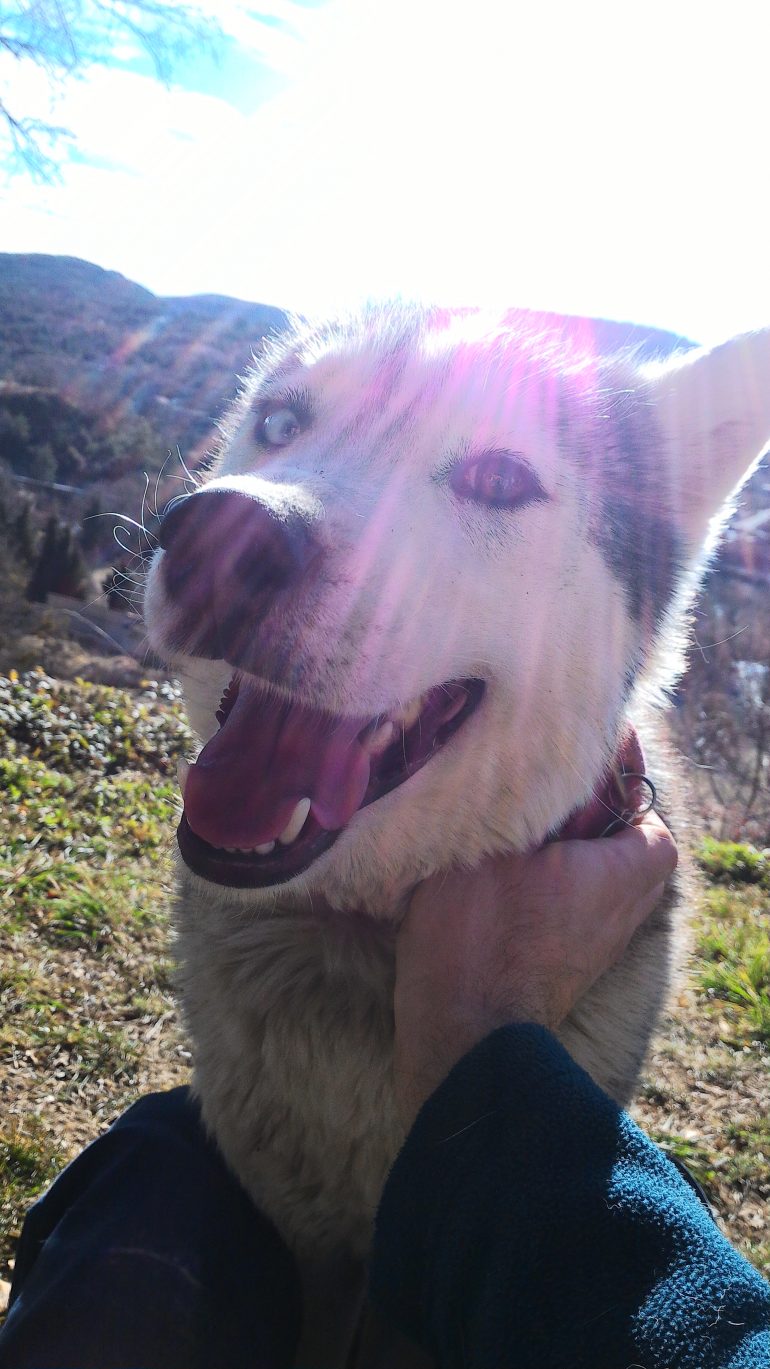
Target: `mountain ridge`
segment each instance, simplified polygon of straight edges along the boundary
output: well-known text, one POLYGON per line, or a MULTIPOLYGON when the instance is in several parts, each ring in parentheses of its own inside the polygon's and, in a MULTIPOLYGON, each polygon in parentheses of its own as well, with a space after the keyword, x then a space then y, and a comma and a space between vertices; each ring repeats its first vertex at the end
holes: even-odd
POLYGON ((251 351, 270 332, 285 326, 286 314, 274 306, 209 294, 160 297, 122 275, 76 257, 0 253, 0 379, 7 383, 32 385, 59 392, 78 407, 100 414, 108 425, 127 417, 146 420, 157 434, 160 449, 177 444, 195 460, 210 442, 218 418, 235 390, 237 374, 248 364, 251 351))

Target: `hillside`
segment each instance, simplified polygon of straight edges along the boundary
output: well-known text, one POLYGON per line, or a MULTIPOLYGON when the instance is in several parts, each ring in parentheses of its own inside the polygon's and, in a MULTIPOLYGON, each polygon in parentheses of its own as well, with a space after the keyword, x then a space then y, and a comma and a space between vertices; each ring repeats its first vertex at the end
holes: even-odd
MULTIPOLYGON (((215 295, 163 299, 118 274, 74 258, 39 255, 0 254, 0 382, 62 394, 73 407, 96 415, 103 432, 122 431, 138 418, 146 421, 157 444, 156 460, 146 461, 147 431, 134 441, 143 451, 136 468, 157 470, 168 448, 179 447, 188 464, 194 464, 210 441, 216 420, 234 391, 236 378, 265 334, 285 326, 286 314, 276 307, 215 295)), ((601 353, 634 345, 641 357, 664 355, 691 342, 660 330, 605 320, 591 321, 591 338, 601 353)), ((85 482, 98 480, 99 462, 86 463, 82 475, 85 482)), ((544 325, 560 321, 556 314, 535 314, 544 325)))
POLYGON ((146 420, 127 416, 118 423, 111 423, 106 416, 80 406, 55 389, 0 381, 0 451, 2 458, 17 476, 43 482, 59 482, 79 489, 95 482, 110 482, 142 465, 149 470, 157 468, 160 450, 157 435, 146 420))
MULTIPOLYGON (((158 471, 169 450, 179 449, 187 464, 193 468, 212 441, 217 420, 234 392, 237 380, 265 336, 286 326, 287 314, 275 306, 216 295, 161 298, 117 273, 71 257, 0 253, 0 456, 20 474, 80 485, 114 479, 117 471, 158 471), (44 458, 41 470, 23 469, 21 458, 12 456, 2 411, 27 411, 53 405, 55 395, 63 402, 48 423, 50 443, 62 442, 61 425, 89 430, 79 439, 66 437, 72 450, 66 460, 56 457, 54 478, 43 472, 51 465, 44 458), (105 459, 98 443, 106 438, 124 460, 105 459)), ((584 327, 591 344, 601 355, 632 347, 640 359, 665 356, 694 345, 691 340, 653 327, 610 320, 571 320, 572 330, 584 327)), ((747 515, 761 514, 766 507, 770 476, 756 483, 763 498, 755 499, 752 490, 745 505, 747 515)), ((532 318, 546 326, 565 322, 558 314, 529 311, 532 318)))
POLYGON ((118 423, 133 416, 147 419, 158 436, 159 446, 178 444, 186 454, 210 437, 216 419, 234 390, 236 376, 247 365, 251 351, 269 331, 283 327, 286 314, 271 306, 214 295, 162 299, 118 274, 74 258, 37 255, 0 254, 0 380, 57 391, 78 407, 98 413, 104 421, 118 423))

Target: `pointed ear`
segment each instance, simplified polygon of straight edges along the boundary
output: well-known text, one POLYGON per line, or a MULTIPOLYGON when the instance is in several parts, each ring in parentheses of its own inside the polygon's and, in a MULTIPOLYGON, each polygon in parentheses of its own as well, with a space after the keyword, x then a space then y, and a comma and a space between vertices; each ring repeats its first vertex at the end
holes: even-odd
POLYGON ((695 352, 656 372, 648 372, 651 402, 663 437, 663 463, 668 485, 668 502, 692 554, 713 541, 731 507, 731 498, 749 474, 770 440, 770 330, 737 337, 707 352, 695 352))

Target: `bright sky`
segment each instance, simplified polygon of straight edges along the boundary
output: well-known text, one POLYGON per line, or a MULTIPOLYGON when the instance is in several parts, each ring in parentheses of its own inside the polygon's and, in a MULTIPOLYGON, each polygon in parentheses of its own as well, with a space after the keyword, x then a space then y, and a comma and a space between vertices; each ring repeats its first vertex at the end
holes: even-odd
MULTIPOLYGON (((169 91, 128 48, 63 90, 54 117, 75 133, 77 153, 65 160, 61 185, 39 187, 20 177, 1 185, 0 250, 66 253, 118 270, 160 294, 219 292, 308 311, 332 310, 364 297, 400 295, 450 303, 529 306, 649 322, 706 342, 770 322, 770 126, 767 55, 770 45, 768 0, 579 0, 478 0, 461 5, 449 0, 259 0, 202 0, 228 34, 218 65, 205 54, 178 67, 169 91)), ((47 109, 40 74, 4 63, 0 73, 11 80, 10 101, 41 116, 47 109)))

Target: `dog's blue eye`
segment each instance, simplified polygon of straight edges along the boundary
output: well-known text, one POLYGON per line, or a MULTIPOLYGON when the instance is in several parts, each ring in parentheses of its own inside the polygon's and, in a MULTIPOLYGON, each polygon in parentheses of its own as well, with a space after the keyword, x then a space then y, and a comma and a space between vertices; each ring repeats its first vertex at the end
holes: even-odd
POLYGON ((301 422, 293 410, 287 407, 283 407, 268 414, 262 419, 260 426, 260 435, 263 441, 274 446, 283 446, 288 444, 296 438, 301 431, 301 422))
POLYGON ((545 491, 528 464, 516 455, 500 451, 489 451, 455 466, 450 473, 449 484, 455 494, 461 498, 493 507, 511 508, 547 498, 545 491))

